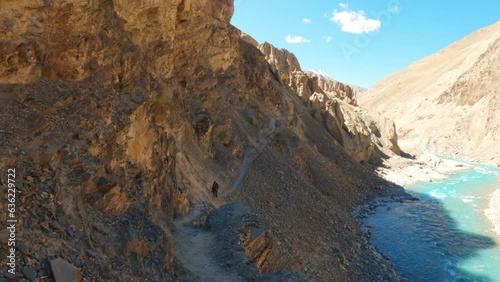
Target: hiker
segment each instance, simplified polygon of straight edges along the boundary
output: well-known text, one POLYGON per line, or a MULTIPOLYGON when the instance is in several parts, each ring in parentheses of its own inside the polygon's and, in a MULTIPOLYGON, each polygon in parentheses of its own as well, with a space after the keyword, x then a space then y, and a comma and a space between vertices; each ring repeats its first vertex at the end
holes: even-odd
POLYGON ((218 184, 215 180, 212 186, 212 189, 213 197, 217 198, 218 194, 219 185, 218 184))

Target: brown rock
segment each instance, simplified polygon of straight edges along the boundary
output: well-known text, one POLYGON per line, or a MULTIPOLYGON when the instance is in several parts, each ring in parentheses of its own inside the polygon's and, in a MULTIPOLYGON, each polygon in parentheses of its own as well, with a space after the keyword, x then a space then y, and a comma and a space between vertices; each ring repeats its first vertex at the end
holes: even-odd
POLYGON ((57 258, 50 261, 50 265, 53 276, 56 282, 79 282, 82 280, 82 276, 81 271, 70 263, 65 260, 61 258, 57 258))
MULTIPOLYGON (((313 117, 320 122, 325 121, 325 126, 336 140, 352 157, 358 161, 371 161, 377 139, 372 142, 372 134, 368 125, 357 106, 357 101, 356 94, 351 86, 334 80, 331 78, 320 73, 311 71, 301 71, 300 66, 295 56, 285 49, 278 49, 266 42, 258 46, 260 50, 265 56, 268 62, 273 70, 283 83, 289 86, 311 108, 314 109, 313 117)), ((392 133, 386 132, 391 135, 387 141, 388 147, 395 152, 400 153, 394 126, 392 133)))
POLYGON ((107 193, 110 190, 117 185, 117 183, 105 177, 100 177, 97 181, 96 185, 98 190, 101 192, 107 193))
POLYGON ((401 149, 398 143, 398 137, 396 129, 394 122, 386 118, 381 114, 376 115, 375 117, 366 115, 362 116, 369 124, 370 129, 372 133, 372 137, 374 144, 379 145, 379 149, 386 154, 390 153, 383 149, 389 149, 393 153, 397 155, 401 155, 401 149))
POLYGON ((212 17, 222 21, 229 22, 234 12, 234 6, 233 4, 234 0, 180 0, 178 6, 177 10, 182 20, 184 20, 195 17, 201 15, 207 16, 207 12, 211 12, 208 15, 212 16, 212 17))
MULTIPOLYGON (((36 179, 36 173, 42 164, 51 176, 43 189, 55 197, 53 203, 60 204, 60 224, 74 228, 75 238, 59 236, 55 242, 48 221, 25 230, 26 241, 37 243, 51 258, 62 247, 72 253, 92 245, 96 252, 86 251, 90 256, 84 263, 90 274, 99 276, 102 261, 112 265, 115 281, 133 281, 151 277, 164 277, 168 281, 193 281, 187 272, 164 268, 156 248, 149 249, 144 241, 130 241, 125 252, 151 257, 152 264, 145 264, 141 278, 117 257, 104 255, 123 252, 120 240, 121 222, 132 219, 137 238, 153 234, 166 247, 175 241, 172 220, 190 211, 190 206, 206 198, 206 182, 216 177, 225 193, 238 177, 243 158, 255 144, 262 144, 261 151, 248 159, 248 175, 243 178, 241 192, 252 191, 248 201, 266 196, 253 205, 261 208, 259 214, 273 209, 277 217, 268 216, 264 227, 277 231, 278 243, 272 245, 267 233, 247 244, 248 252, 263 269, 272 272, 288 269, 306 270, 323 280, 373 280, 365 268, 339 264, 330 258, 329 244, 340 239, 342 251, 352 257, 371 253, 351 253, 350 242, 359 242, 355 235, 320 219, 324 217, 321 207, 334 204, 343 221, 350 220, 347 210, 371 196, 373 177, 337 146, 333 146, 335 139, 307 114, 309 97, 316 92, 330 99, 329 92, 349 104, 350 89, 340 84, 329 84, 302 72, 295 56, 269 46, 269 60, 277 62, 274 71, 260 51, 250 44, 244 43, 239 31, 228 23, 233 9, 231 0, 169 0, 165 1, 85 0, 54 1, 11 0, 2 2, 0 29, 0 81, 15 84, 0 84, 0 111, 6 115, 0 121, 0 128, 17 129, 15 134, 1 140, 7 149, 6 163, 19 164, 36 179), (283 146, 290 147, 290 164, 297 160, 302 172, 296 173, 272 144, 279 133, 283 146), (303 89, 303 104, 289 88, 294 71, 298 74, 294 84, 303 89), (200 112, 210 112, 210 120, 193 127, 200 112), (91 224, 109 226, 110 221, 114 224, 102 232, 91 232, 91 224), (96 211, 95 207, 120 218, 112 220, 96 211), (123 217, 133 199, 138 209, 123 217), (115 182, 97 186, 101 175, 115 182), (315 193, 315 187, 325 191, 327 186, 331 196, 315 193), (303 231, 312 237, 301 241, 303 231), (264 205, 270 200, 276 204, 275 208, 264 205), (259 142, 268 133, 269 142, 259 142), (247 189, 253 182, 259 190, 247 189), (256 121, 254 126, 247 122, 249 117, 256 121), (284 116, 294 115, 287 123, 284 116), (266 191, 286 194, 280 196, 266 191), (274 120, 281 124, 272 126, 274 120)), ((73 265, 60 258, 50 263, 56 281, 80 281, 79 258, 72 256, 73 265)), ((28 208, 39 206, 42 197, 36 197, 28 208)), ((347 128, 345 135, 338 137, 348 142, 350 132, 347 128)), ((178 270, 193 265, 177 262, 178 270)), ((43 214, 42 209, 31 212, 43 214)))
POLYGON ((131 202, 126 192, 122 192, 119 186, 116 186, 107 193, 99 200, 95 204, 95 206, 101 209, 107 213, 116 216, 121 214, 125 212, 129 207, 131 202))
POLYGON ((9 237, 10 235, 10 231, 7 229, 2 229, 0 232, 0 242, 3 244, 7 244, 8 242, 9 237))
POLYGON ((144 258, 148 255, 149 251, 147 244, 142 240, 139 240, 135 239, 128 242, 124 251, 124 255, 129 257, 131 253, 136 253, 140 259, 144 258))
POLYGON ((316 71, 305 71, 304 74, 308 77, 311 82, 309 82, 312 90, 317 92, 320 91, 330 98, 337 98, 346 102, 352 105, 357 105, 357 99, 356 92, 353 88, 353 86, 339 82, 330 77, 316 71))
POLYGON ((309 100, 314 91, 310 85, 310 81, 309 77, 302 72, 293 72, 292 75, 290 82, 290 87, 295 90, 298 96, 302 98, 302 100, 307 101, 309 100))
POLYGON ((369 161, 372 155, 374 148, 371 139, 371 132, 365 122, 354 108, 353 106, 334 98, 331 103, 326 107, 326 127, 333 136, 353 158, 359 161, 369 161))
POLYGON ((260 51, 264 54, 266 59, 269 63, 276 74, 285 85, 288 85, 290 80, 290 74, 295 71, 301 71, 301 68, 299 62, 294 54, 285 49, 279 49, 275 47, 267 42, 265 42, 259 45, 260 51))
POLYGON ((268 256, 272 249, 273 244, 271 235, 269 231, 265 231, 260 234, 257 238, 252 241, 250 234, 242 235, 240 239, 247 255, 255 261, 260 270, 267 261, 268 256))
POLYGON ((22 270, 22 271, 24 275, 29 281, 34 282, 36 278, 37 274, 37 273, 33 268, 29 267, 24 267, 22 270))

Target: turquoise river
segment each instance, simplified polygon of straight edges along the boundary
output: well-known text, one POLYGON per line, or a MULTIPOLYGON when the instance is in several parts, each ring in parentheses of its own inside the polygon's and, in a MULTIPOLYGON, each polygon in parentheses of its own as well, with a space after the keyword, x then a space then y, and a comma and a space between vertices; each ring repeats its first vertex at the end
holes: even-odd
POLYGON ((385 255, 390 259, 399 273, 413 281, 500 281, 500 241, 492 231, 492 227, 483 214, 489 203, 489 197, 496 189, 500 189, 500 169, 483 165, 474 164, 472 169, 456 173, 445 180, 415 184, 404 188, 420 201, 392 202, 379 206, 362 220, 371 233, 371 242, 385 255))

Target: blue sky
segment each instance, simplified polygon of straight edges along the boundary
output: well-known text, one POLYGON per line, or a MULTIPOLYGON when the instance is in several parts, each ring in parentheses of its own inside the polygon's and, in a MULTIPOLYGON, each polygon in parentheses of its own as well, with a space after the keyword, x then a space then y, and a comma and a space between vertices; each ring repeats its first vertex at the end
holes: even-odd
POLYGON ((436 52, 476 30, 496 22, 500 20, 500 0, 443 0, 439 1, 423 0, 348 0, 340 1, 318 0, 235 0, 235 13, 232 20, 232 24, 254 37, 259 43, 266 41, 280 48, 286 48, 297 56, 303 69, 322 69, 340 81, 368 87, 391 73, 403 69, 414 62, 436 52))

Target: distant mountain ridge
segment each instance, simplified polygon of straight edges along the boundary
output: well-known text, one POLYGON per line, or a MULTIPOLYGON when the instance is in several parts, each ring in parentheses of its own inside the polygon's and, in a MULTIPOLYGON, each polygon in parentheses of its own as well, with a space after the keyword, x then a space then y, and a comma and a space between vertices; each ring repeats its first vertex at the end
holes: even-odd
POLYGON ((374 85, 360 99, 360 103, 365 109, 380 113, 396 122, 401 143, 405 147, 491 163, 500 164, 500 116, 498 112, 500 105, 500 21, 494 24, 481 29, 450 45, 444 49, 413 64, 404 70, 393 74, 374 85))

